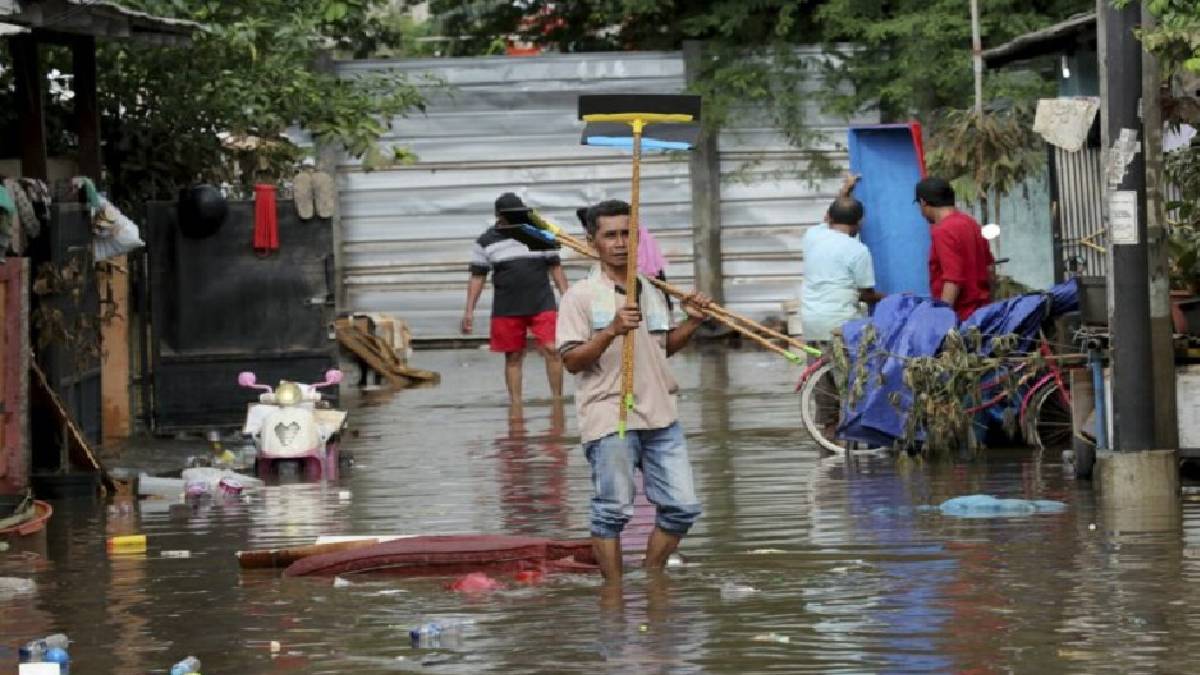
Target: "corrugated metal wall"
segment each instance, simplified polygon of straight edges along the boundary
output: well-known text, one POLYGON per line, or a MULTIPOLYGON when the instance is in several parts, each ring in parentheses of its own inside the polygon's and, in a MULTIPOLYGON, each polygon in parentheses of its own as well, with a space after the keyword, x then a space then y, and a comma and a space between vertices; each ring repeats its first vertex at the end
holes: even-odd
MULTIPOLYGON (((614 150, 580 146, 576 99, 581 93, 679 93, 685 88, 682 54, 670 53, 597 53, 515 58, 500 57, 340 63, 339 72, 344 78, 367 72, 400 72, 415 78, 431 74, 445 85, 428 87, 428 112, 397 120, 386 142, 411 148, 420 158, 414 165, 366 173, 350 158, 340 168, 344 279, 349 306, 355 310, 393 312, 409 323, 418 339, 454 336, 463 309, 470 242, 492 222, 492 203, 499 193, 512 190, 557 222, 579 233, 575 208, 607 198, 628 199, 630 170, 627 154, 614 150)), ((722 172, 729 178, 722 187, 723 255, 726 301, 731 308, 758 317, 780 313, 780 302, 797 297, 802 271, 799 243, 804 228, 818 222, 839 181, 833 179, 810 182, 795 175, 808 158, 790 147, 775 130, 746 121, 721 136, 722 172)), ((658 237, 669 259, 668 277, 684 287, 692 280, 691 201, 688 161, 657 156, 643 165, 642 220, 658 237)), ((824 118, 814 106, 809 119, 827 137, 820 145, 836 163, 844 163, 845 124, 876 122, 873 114, 849 121, 824 118)), ((491 293, 486 293, 477 312, 477 332, 485 332, 491 293)), ((577 279, 586 267, 578 258, 569 258, 568 275, 577 279)))
POLYGON ((1108 242, 1105 236, 1101 212, 1103 188, 1101 168, 1101 152, 1100 148, 1086 147, 1076 152, 1069 152, 1059 148, 1055 149, 1054 157, 1056 172, 1059 216, 1064 270, 1088 276, 1105 276, 1107 269, 1107 252, 1108 242))

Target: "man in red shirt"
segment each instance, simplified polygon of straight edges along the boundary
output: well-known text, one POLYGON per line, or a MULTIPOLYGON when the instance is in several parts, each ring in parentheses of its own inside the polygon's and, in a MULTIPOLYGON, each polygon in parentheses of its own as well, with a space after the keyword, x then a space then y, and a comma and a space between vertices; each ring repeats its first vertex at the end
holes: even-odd
POLYGON ((922 214, 932 226, 929 267, 932 296, 952 306, 959 320, 966 319, 974 311, 991 300, 993 259, 988 242, 983 238, 980 225, 970 216, 955 209, 955 194, 951 185, 942 178, 928 177, 917 184, 915 201, 919 203, 922 214))

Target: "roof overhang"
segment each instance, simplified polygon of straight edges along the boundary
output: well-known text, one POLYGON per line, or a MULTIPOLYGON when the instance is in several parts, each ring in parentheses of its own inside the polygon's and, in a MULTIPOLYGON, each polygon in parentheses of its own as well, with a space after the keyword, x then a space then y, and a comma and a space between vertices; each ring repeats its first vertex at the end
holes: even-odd
POLYGON ((36 31, 70 35, 92 36, 103 39, 128 39, 163 45, 187 43, 195 32, 203 29, 203 25, 192 21, 156 16, 128 8, 108 0, 0 0, 0 22, 36 31))
POLYGON ((1074 16, 1060 23, 1018 37, 1002 45, 982 51, 984 63, 990 68, 996 68, 1012 63, 1048 55, 1072 51, 1082 42, 1095 40, 1097 15, 1093 12, 1074 16))

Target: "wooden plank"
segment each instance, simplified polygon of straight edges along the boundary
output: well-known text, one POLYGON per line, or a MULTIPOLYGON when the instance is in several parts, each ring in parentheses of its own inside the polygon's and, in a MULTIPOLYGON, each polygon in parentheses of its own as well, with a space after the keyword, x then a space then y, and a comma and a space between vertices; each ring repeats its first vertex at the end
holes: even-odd
POLYGON ((439 380, 439 375, 431 371, 410 368, 397 357, 395 351, 382 339, 366 332, 343 317, 335 321, 335 333, 340 343, 361 359, 369 366, 388 379, 391 384, 401 387, 410 385, 415 381, 433 382, 439 380))
POLYGON ((64 440, 72 463, 79 467, 96 471, 101 474, 101 481, 104 489, 110 491, 115 490, 115 484, 106 470, 97 458, 93 449, 82 431, 71 417, 69 412, 58 395, 49 384, 45 375, 36 361, 30 361, 31 369, 34 375, 33 384, 39 395, 50 403, 57 422, 63 426, 65 436, 64 440))
POLYGON ((357 330, 340 324, 335 330, 339 342, 357 356, 370 367, 385 377, 393 386, 404 387, 408 385, 407 380, 395 372, 392 368, 363 338, 364 334, 357 330))
POLYGON ((119 256, 97 273, 102 296, 101 314, 109 317, 101 323, 101 437, 104 444, 128 438, 132 430, 130 374, 131 370, 130 355, 129 311, 130 305, 128 263, 127 256, 119 256))

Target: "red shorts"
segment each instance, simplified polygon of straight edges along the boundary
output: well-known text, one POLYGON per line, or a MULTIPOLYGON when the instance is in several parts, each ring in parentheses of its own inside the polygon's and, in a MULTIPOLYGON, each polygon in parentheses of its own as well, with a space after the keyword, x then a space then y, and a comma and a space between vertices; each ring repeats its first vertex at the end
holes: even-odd
POLYGON ((557 311, 549 310, 530 316, 492 316, 490 327, 490 349, 494 352, 511 353, 525 350, 526 342, 526 330, 531 331, 538 343, 551 348, 555 346, 556 334, 557 311))

